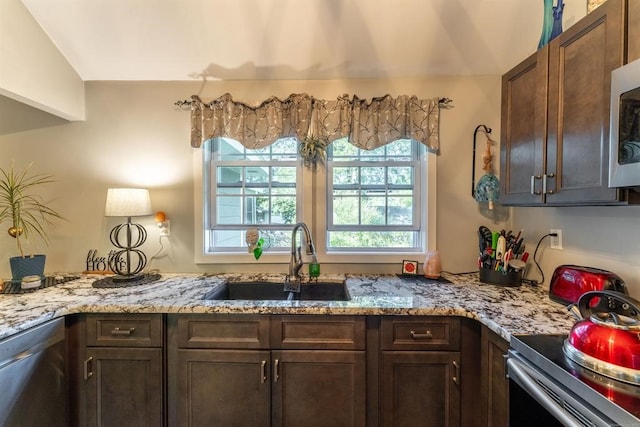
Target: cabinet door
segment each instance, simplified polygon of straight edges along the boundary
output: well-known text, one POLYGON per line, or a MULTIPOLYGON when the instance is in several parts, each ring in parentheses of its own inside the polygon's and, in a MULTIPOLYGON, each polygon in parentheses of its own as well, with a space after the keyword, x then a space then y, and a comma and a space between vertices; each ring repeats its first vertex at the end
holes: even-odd
POLYGON ((383 355, 382 388, 381 392, 383 405, 382 412, 383 426, 432 427, 451 427, 460 425, 460 381, 458 368, 460 365, 459 352, 413 351, 384 351, 383 355))
POLYGON ((270 426, 270 351, 236 350, 178 350, 176 368, 173 374, 177 377, 177 393, 175 397, 177 408, 177 426, 200 426, 204 427, 215 426, 270 426))
POLYGON ((623 0, 609 0, 559 36, 549 44, 549 73, 548 137, 546 177, 546 199, 548 204, 582 204, 615 203, 618 199, 618 190, 608 188, 609 126, 611 71, 622 65, 624 57, 624 27, 625 9, 623 0))
POLYGON ((505 362, 504 356, 509 348, 509 343, 485 327, 483 327, 481 334, 481 350, 482 354, 481 359, 481 384, 483 403, 483 425, 490 427, 508 427, 509 423, 509 383, 506 377, 505 362))
POLYGON ((163 365, 162 348, 86 348, 87 359, 85 363, 87 419, 86 426, 114 426, 118 427, 133 426, 137 427, 144 426, 154 427, 163 425, 163 365))
POLYGON ((502 105, 500 159, 501 191, 500 202, 505 205, 535 205, 544 203, 542 191, 542 177, 544 173, 544 164, 547 124, 547 93, 548 47, 545 47, 505 74, 502 79, 502 105))
POLYGON ((627 61, 630 62, 640 58, 640 3, 636 0, 628 1, 628 13, 627 36, 628 45, 627 56, 627 61))
POLYGON ((366 426, 366 360, 364 351, 342 351, 286 350, 272 352, 273 362, 273 391, 272 406, 273 426, 303 426, 307 427, 348 426, 366 426))

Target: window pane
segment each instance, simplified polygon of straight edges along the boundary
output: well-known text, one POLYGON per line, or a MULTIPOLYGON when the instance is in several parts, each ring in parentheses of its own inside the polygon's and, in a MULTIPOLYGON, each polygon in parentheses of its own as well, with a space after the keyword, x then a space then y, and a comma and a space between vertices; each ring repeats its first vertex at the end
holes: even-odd
POLYGON ((297 140, 293 138, 282 139, 267 147, 256 149, 247 149, 237 141, 224 138, 216 138, 206 142, 205 149, 212 154, 206 158, 209 163, 202 169, 205 173, 204 181, 210 183, 210 195, 205 201, 205 218, 207 218, 207 252, 235 252, 246 251, 245 231, 249 228, 257 226, 261 231, 268 230, 269 235, 276 236, 279 244, 290 240, 290 224, 295 223, 297 219, 297 198, 296 185, 299 180, 297 166, 297 140))
POLYGON ((389 197, 388 202, 389 203, 387 215, 389 225, 409 225, 413 223, 413 197, 389 197))
POLYGON ((361 170, 361 181, 362 185, 384 185, 386 181, 385 174, 386 168, 382 167, 362 167, 361 170))
POLYGON ((353 197, 333 197, 333 223, 340 225, 359 224, 359 198, 353 197))
POLYGON ((357 248, 395 248, 402 249, 415 247, 415 233, 411 232, 371 232, 363 231, 353 232, 331 231, 329 234, 329 247, 342 249, 357 248))
POLYGON ((342 140, 333 142, 333 148, 329 152, 327 186, 332 196, 327 203, 328 226, 329 248, 351 249, 388 248, 403 248, 407 250, 420 250, 423 241, 418 232, 421 228, 421 223, 414 223, 422 218, 417 211, 417 207, 422 205, 420 188, 416 181, 416 176, 420 176, 421 159, 418 153, 425 153, 414 140, 399 140, 370 151, 359 149, 342 140), (349 164, 340 167, 348 156, 349 164), (336 157, 342 154, 346 157, 336 157))
POLYGON ((261 183, 265 183, 269 182, 269 168, 253 167, 246 167, 245 169, 246 179, 246 183, 249 184, 261 183))
POLYGON ((230 184, 239 184, 242 180, 243 175, 241 167, 217 167, 217 179, 219 185, 230 184))
POLYGON ((219 196, 216 200, 216 210, 217 214, 216 218, 216 222, 220 224, 240 224, 242 217, 242 197, 233 197, 219 196))
POLYGON ((385 225, 385 197, 362 197, 361 224, 366 225, 385 225))
POLYGON ((413 167, 389 167, 388 174, 388 180, 389 184, 394 185, 413 185, 413 167))
POLYGON ((333 184, 338 185, 359 184, 359 175, 357 167, 334 167, 333 170, 333 184))

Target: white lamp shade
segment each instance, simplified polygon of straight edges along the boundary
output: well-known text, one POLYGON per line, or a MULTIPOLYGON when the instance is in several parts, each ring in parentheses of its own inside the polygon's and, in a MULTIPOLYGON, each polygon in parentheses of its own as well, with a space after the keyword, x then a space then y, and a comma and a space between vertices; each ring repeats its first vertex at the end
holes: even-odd
POLYGON ((116 217, 126 217, 151 215, 153 213, 151 205, 149 192, 147 189, 129 188, 109 188, 107 194, 105 212, 105 216, 116 217))

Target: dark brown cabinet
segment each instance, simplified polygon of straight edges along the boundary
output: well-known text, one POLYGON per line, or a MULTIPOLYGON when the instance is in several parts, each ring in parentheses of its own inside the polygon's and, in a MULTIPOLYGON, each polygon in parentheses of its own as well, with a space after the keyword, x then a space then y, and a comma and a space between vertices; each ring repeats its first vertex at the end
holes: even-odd
POLYGON ((76 338, 83 347, 79 377, 77 381, 78 404, 75 418, 80 426, 147 426, 152 427, 164 425, 164 321, 161 315, 90 314, 81 317, 74 327, 79 334, 76 338))
POLYGON ((382 407, 381 416, 383 426, 430 426, 460 426, 461 394, 460 318, 422 317, 399 317, 386 317, 382 318, 381 341, 382 356, 381 360, 380 391, 382 407))
POLYGON ((612 70, 622 65, 624 60, 625 0, 609 0, 503 76, 502 83, 501 176, 501 202, 506 205, 588 205, 625 203, 626 192, 608 188, 608 152, 610 89, 610 75, 612 70))
POLYGON ((627 44, 628 42, 627 53, 627 61, 630 62, 640 58, 640 3, 636 0, 628 0, 627 44))
POLYGON ((169 316, 168 374, 169 378, 169 425, 184 426, 234 425, 285 426, 322 426, 331 425, 366 426, 366 387, 365 322, 363 317, 315 316, 193 315, 194 316, 169 316))
POLYGON ((509 347, 509 343, 488 328, 483 326, 481 330, 481 379, 482 415, 483 425, 489 427, 509 427, 509 385, 506 376, 505 355, 509 347))

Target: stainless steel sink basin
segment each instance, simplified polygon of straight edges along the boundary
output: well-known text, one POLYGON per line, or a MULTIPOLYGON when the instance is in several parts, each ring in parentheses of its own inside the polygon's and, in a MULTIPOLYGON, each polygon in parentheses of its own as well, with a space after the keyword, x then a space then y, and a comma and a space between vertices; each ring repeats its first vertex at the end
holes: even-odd
POLYGON ((220 286, 204 295, 202 299, 209 300, 296 300, 319 301, 346 301, 351 300, 345 282, 315 282, 301 285, 301 289, 300 293, 292 292, 285 292, 283 283, 261 282, 229 282, 220 286))

